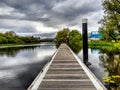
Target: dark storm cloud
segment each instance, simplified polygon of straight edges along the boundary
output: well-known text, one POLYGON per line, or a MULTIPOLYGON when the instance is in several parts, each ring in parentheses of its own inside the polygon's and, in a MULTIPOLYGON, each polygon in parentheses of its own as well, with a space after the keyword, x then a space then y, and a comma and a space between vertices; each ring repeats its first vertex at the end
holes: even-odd
MULTIPOLYGON (((21 20, 34 21, 43 23, 44 25, 45 26, 54 28, 62 26, 74 26, 80 23, 81 18, 90 14, 91 13, 97 12, 101 10, 101 1, 99 0, 66 0, 0 0, 0 4, 4 11, 4 8, 9 9, 5 14, 0 14, 0 19, 12 19, 21 20), (6 14, 8 12, 11 14, 6 14)), ((29 28, 31 32, 31 27, 29 28)), ((34 30, 33 27, 32 29, 34 30)), ((27 28, 26 30, 28 30, 27 28)))

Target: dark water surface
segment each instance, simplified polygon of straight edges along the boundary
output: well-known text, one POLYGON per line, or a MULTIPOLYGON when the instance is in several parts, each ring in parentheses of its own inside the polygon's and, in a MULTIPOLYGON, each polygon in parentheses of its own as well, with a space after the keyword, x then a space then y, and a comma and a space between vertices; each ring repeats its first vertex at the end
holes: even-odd
MULTIPOLYGON (((91 64, 89 67, 90 69, 96 76, 108 89, 109 90, 120 90, 120 53, 117 51, 111 51, 96 49, 90 49, 88 50, 89 52, 89 59, 88 59, 91 64)), ((82 60, 84 59, 81 57, 83 57, 82 50, 76 55, 82 60)))
POLYGON ((48 44, 42 44, 38 46, 32 46, 22 47, 6 48, 0 49, 0 90, 26 90, 31 83, 41 70, 42 68, 51 58, 56 49, 55 45, 50 43, 48 44))

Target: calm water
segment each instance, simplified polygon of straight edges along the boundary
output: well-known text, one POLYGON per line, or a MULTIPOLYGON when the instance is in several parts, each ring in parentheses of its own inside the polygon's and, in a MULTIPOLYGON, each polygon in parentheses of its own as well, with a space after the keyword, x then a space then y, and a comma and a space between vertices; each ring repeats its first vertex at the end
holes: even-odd
MULTIPOLYGON (((91 64, 89 67, 91 70, 97 77, 108 89, 109 90, 120 90, 120 53, 117 51, 112 51, 110 52, 106 50, 94 49, 90 49, 88 50, 89 52, 89 59, 88 59, 91 64)), ((82 58, 83 54, 82 55, 82 50, 77 54, 80 59, 83 60, 82 58)))
POLYGON ((26 90, 27 88, 38 74, 42 68, 51 58, 56 49, 55 45, 47 44, 43 44, 39 46, 22 47, 16 48, 8 48, 0 49, 0 90, 26 90))
MULTIPOLYGON (((106 75, 104 72, 104 68, 101 64, 102 62, 99 57, 100 57, 101 53, 100 55, 100 50, 98 49, 90 49, 88 50, 89 52, 88 58, 90 59, 88 59, 91 64, 89 67, 93 73, 97 76, 102 83, 104 83, 102 79, 102 77, 106 75)), ((80 59, 83 60, 82 56, 83 57, 82 49, 78 54, 77 54, 80 59)))
MULTIPOLYGON (((0 90, 26 90, 31 83, 41 70, 44 65, 50 60, 53 54, 56 50, 56 48, 55 44, 48 43, 44 43, 37 46, 31 46, 15 48, 8 48, 0 49, 0 90)), ((93 73, 97 76, 102 83, 107 86, 109 90, 119 90, 120 78, 111 78, 112 82, 113 81, 115 82, 111 84, 110 82, 104 83, 103 79, 104 77, 107 78, 120 75, 120 54, 115 52, 111 52, 99 50, 100 49, 89 49, 89 61, 91 64, 89 67, 93 73)), ((77 51, 77 55, 82 61, 82 51, 81 49, 78 53, 77 51)))

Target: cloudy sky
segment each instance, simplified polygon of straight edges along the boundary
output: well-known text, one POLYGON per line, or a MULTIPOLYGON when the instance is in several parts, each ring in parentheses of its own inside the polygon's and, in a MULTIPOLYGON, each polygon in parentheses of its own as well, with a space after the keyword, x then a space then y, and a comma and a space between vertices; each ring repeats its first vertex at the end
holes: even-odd
POLYGON ((10 31, 14 31, 17 33, 39 33, 44 32, 48 33, 49 32, 55 32, 63 28, 68 27, 72 29, 78 29, 80 32, 81 30, 81 22, 82 18, 88 18, 89 26, 89 31, 93 31, 98 30, 99 24, 98 26, 98 21, 103 17, 102 4, 102 0, 0 0, 0 32, 10 31))

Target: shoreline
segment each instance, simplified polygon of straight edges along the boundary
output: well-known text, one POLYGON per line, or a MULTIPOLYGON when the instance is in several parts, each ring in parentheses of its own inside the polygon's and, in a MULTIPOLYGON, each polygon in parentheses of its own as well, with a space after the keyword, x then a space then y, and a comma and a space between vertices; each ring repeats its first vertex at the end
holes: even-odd
MULTIPOLYGON (((36 46, 45 45, 49 45, 46 43, 45 42, 43 43, 31 44, 25 44, 17 45, 13 44, 12 46, 12 44, 3 46, 0 46, 0 50, 2 48, 6 48, 17 47, 21 47, 32 46, 36 46)), ((55 45, 53 44, 48 44, 50 45, 55 45)))

